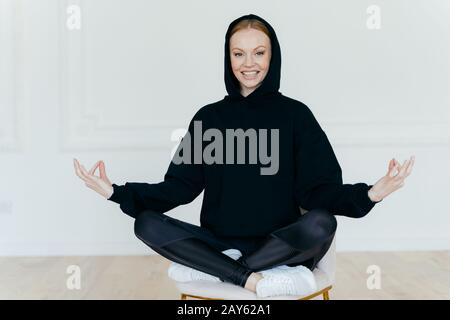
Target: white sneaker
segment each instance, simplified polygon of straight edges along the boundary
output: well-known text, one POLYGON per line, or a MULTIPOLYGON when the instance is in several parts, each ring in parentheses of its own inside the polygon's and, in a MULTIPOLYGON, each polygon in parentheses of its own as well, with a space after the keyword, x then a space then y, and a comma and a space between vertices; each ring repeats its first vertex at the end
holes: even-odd
POLYGON ((281 266, 274 267, 272 268, 259 271, 257 271, 263 275, 270 275, 296 272, 305 271, 305 269, 310 270, 305 267, 306 266, 300 265, 293 267, 291 267, 287 265, 279 265, 281 266))
POLYGON ((229 256, 235 260, 239 259, 242 255, 242 253, 237 249, 228 249, 224 251, 221 252, 229 256))
MULTIPOLYGON (((176 262, 172 262, 168 269, 168 276, 172 279, 176 281, 182 282, 186 282, 198 280, 205 280, 217 282, 223 282, 220 278, 193 268, 180 264, 176 262)), ((236 260, 243 254, 239 250, 235 249, 228 249, 221 252, 229 256, 235 260, 236 260)))
POLYGON ((317 285, 312 271, 302 265, 291 267, 284 265, 267 270, 259 271, 263 276, 263 278, 257 282, 256 289, 256 293, 258 297, 265 297, 283 295, 306 295, 314 293, 317 289, 317 285))

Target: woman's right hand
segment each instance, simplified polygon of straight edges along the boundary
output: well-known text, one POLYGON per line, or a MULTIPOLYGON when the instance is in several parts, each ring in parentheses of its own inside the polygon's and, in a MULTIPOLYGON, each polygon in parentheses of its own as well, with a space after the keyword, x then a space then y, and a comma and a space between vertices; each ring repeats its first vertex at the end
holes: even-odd
POLYGON ((104 162, 101 160, 96 162, 92 168, 88 171, 75 159, 73 159, 75 171, 76 175, 84 181, 86 186, 92 189, 107 199, 109 199, 113 192, 113 188, 112 184, 106 175, 104 162), (101 175, 96 177, 95 172, 98 167, 101 175))

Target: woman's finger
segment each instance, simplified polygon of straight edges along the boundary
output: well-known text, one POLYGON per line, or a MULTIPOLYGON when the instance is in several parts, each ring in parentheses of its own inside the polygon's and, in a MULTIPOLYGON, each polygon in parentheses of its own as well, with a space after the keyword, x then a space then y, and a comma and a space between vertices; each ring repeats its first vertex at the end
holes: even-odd
POLYGON ((91 175, 90 175, 86 169, 82 164, 81 167, 80 165, 81 171, 82 173, 85 178, 86 179, 92 183, 93 182, 94 182, 91 175))
POLYGON ((73 163, 74 167, 76 173, 79 174, 79 170, 77 160, 75 159, 73 159, 73 163))
POLYGON ((415 156, 412 156, 411 159, 411 161, 406 171, 406 176, 409 176, 412 170, 415 160, 415 156))
POLYGON ((87 186, 90 186, 95 187, 98 183, 97 179, 99 178, 97 177, 96 177, 88 172, 85 167, 77 162, 78 172, 79 177, 84 181, 87 186))
POLYGON ((85 177, 90 178, 90 175, 86 168, 82 165, 81 166, 81 170, 83 174, 85 177))
POLYGON ((401 177, 403 178, 406 172, 406 170, 410 162, 410 160, 405 160, 403 163, 402 167, 401 167, 398 175, 396 176, 401 177))
POLYGON ((76 161, 77 160, 73 159, 73 164, 75 172, 77 176, 80 176, 78 172, 77 163, 76 165, 76 161))
POLYGON ((397 177, 399 173, 401 168, 401 164, 395 159, 394 158, 395 163, 394 170, 394 175, 393 173, 392 177, 397 177))
POLYGON ((388 166, 388 171, 390 171, 395 164, 394 159, 391 159, 388 166))
POLYGON ((399 170, 399 166, 397 160, 395 159, 393 159, 393 164, 391 168, 390 169, 389 176, 392 177, 396 176, 396 171, 398 175, 399 170))
POLYGON ((77 163, 78 173, 79 171, 80 175, 84 177, 85 175, 85 173, 84 173, 82 168, 84 167, 79 163, 77 163))
POLYGON ((94 175, 94 173, 96 169, 97 168, 99 163, 101 162, 99 161, 97 161, 94 165, 89 171, 89 174, 94 175))
MULTIPOLYGON (((98 186, 99 185, 99 181, 101 180, 100 178, 92 174, 88 173, 87 174, 87 175, 89 182, 93 184, 94 185, 98 186)), ((83 167, 85 171, 87 170, 83 167)))
POLYGON ((395 175, 396 170, 396 166, 393 166, 389 171, 389 177, 394 177, 395 175))
POLYGON ((81 170, 80 165, 76 159, 74 159, 74 164, 76 175, 80 178, 85 181, 86 179, 83 174, 81 170))
POLYGON ((103 161, 101 161, 99 165, 100 177, 103 178, 101 179, 106 178, 106 176, 105 165, 103 161))

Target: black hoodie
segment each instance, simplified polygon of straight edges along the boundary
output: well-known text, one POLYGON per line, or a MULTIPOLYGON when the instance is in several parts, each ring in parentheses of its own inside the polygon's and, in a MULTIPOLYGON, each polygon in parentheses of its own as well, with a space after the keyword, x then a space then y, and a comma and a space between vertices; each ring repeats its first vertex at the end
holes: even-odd
MULTIPOLYGON (((221 100, 201 107, 196 113, 189 124, 188 133, 194 137, 194 121, 201 121, 203 133, 207 128, 217 128, 225 135, 225 129, 268 129, 278 129, 279 137, 279 157, 278 171, 274 174, 261 174, 261 169, 268 164, 252 163, 246 158, 245 164, 215 163, 211 164, 194 162, 177 164, 171 160, 163 181, 158 183, 128 182, 123 185, 113 184, 114 191, 109 200, 119 203, 122 211, 133 217, 143 210, 148 209, 163 213, 180 205, 190 203, 204 190, 204 194, 199 224, 219 236, 240 237, 264 237, 274 230, 295 221, 301 214, 299 206, 307 210, 318 208, 328 209, 332 214, 357 218, 365 216, 375 205, 367 195, 371 186, 364 183, 343 184, 341 168, 325 133, 321 128, 310 109, 303 103, 283 95, 279 92, 281 65, 281 56, 280 47, 274 30, 265 20, 258 16, 249 13, 235 20, 229 26, 225 38, 225 52, 224 79, 228 94, 221 100), (238 82, 231 68, 229 49, 229 34, 234 25, 241 20, 248 18, 258 19, 266 25, 270 32, 272 54, 269 70, 261 85, 246 97, 241 95, 238 82)), ((185 154, 180 145, 189 141, 184 137, 178 148, 179 155, 185 154)), ((202 141, 200 145, 204 148, 209 142, 202 141)), ((269 142, 267 148, 270 154, 272 146, 269 142)), ((194 151, 194 139, 190 139, 192 148, 194 151)), ((269 133, 266 141, 271 141, 269 133)))

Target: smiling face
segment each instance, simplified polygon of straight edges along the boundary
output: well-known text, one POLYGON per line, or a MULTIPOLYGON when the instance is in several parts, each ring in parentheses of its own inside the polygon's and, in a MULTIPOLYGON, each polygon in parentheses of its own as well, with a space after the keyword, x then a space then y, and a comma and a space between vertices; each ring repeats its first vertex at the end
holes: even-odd
POLYGON ((261 85, 262 82, 267 74, 269 68, 271 55, 271 47, 270 38, 263 32, 259 30, 251 28, 239 30, 230 37, 230 52, 231 66, 235 77, 240 81, 241 93, 244 97, 248 95, 261 85))

